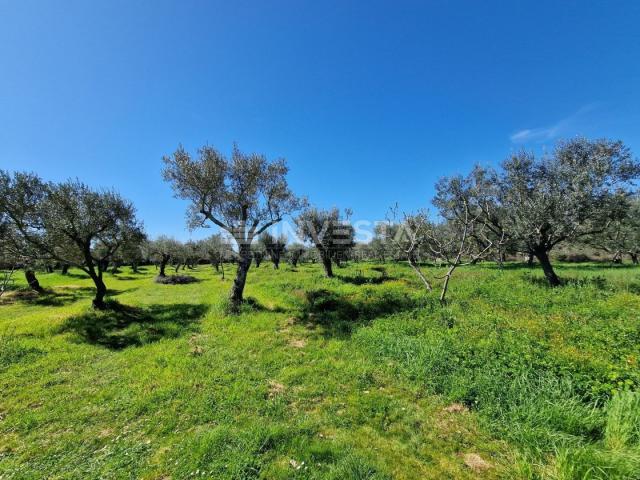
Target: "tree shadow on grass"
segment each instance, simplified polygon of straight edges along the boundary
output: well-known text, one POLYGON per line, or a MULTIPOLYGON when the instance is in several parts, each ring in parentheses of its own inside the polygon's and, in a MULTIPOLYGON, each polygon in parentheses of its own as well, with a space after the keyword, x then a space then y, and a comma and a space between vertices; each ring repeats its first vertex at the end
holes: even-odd
MULTIPOLYGON (((94 297, 96 291, 95 287, 56 287, 56 291, 48 289, 41 293, 30 297, 27 301, 36 305, 53 307, 57 307, 67 305, 83 299, 90 299, 94 297)), ((108 289, 107 296, 111 297, 135 290, 135 288, 123 290, 108 289)))
POLYGON ((243 302, 241 306, 241 311, 248 312, 254 311, 259 312, 263 312, 284 313, 288 311, 288 310, 278 305, 272 306, 274 307, 269 307, 261 303, 260 301, 253 297, 246 297, 243 302))
POLYGON ((303 306, 297 320, 307 323, 310 328, 319 327, 323 336, 328 337, 348 338, 357 328, 368 325, 375 318, 400 312, 413 310, 420 307, 437 307, 436 303, 432 302, 430 298, 413 298, 407 295, 392 291, 381 292, 374 297, 357 297, 353 298, 342 296, 335 292, 323 289, 306 292, 303 306))
MULTIPOLYGON (((610 262, 600 261, 602 262, 593 261, 586 263, 578 263, 554 261, 553 266, 555 270, 569 270, 592 271, 596 272, 617 269, 627 270, 628 269, 638 269, 640 272, 640 266, 629 263, 617 264, 610 262)), ((505 270, 542 271, 540 264, 536 261, 532 266, 525 262, 511 262, 505 263, 501 266, 493 262, 485 262, 477 264, 488 270, 505 270)))
POLYGON ((85 279, 90 279, 89 275, 83 272, 81 273, 68 272, 62 276, 66 278, 85 279))
MULTIPOLYGON (((599 276, 593 276, 589 277, 580 278, 570 277, 560 277, 560 283, 559 287, 592 287, 598 290, 610 290, 612 287, 605 277, 599 276)), ((532 276, 525 273, 522 277, 529 283, 536 286, 550 289, 559 288, 550 285, 549 281, 543 276, 532 276)))
POLYGON ((60 328, 59 333, 73 332, 81 341, 96 345, 100 345, 113 350, 120 350, 128 347, 139 346, 152 343, 164 338, 175 338, 197 329, 198 320, 206 314, 208 307, 203 304, 155 304, 143 308, 124 305, 112 301, 108 303, 108 309, 103 311, 90 310, 85 313, 68 318, 60 328))
POLYGON ((81 299, 90 298, 95 294, 95 287, 75 287, 71 288, 65 287, 60 287, 56 290, 48 289, 41 293, 31 299, 30 303, 42 306, 63 306, 67 304, 73 303, 81 299))
POLYGON ((603 261, 598 263, 592 262, 585 264, 563 262, 558 264, 557 267, 554 263, 554 268, 571 270, 590 271, 594 271, 621 270, 629 270, 636 269, 640 272, 640 266, 629 263, 618 264, 608 261, 603 261))
MULTIPOLYGON (((92 298, 95 293, 95 288, 91 287, 56 287, 56 290, 50 289, 45 289, 41 292, 35 291, 27 287, 12 290, 8 295, 3 296, 2 303, 12 303, 19 302, 25 304, 49 307, 63 306, 84 299, 92 298)), ((110 294, 117 295, 121 291, 110 291, 110 294)))

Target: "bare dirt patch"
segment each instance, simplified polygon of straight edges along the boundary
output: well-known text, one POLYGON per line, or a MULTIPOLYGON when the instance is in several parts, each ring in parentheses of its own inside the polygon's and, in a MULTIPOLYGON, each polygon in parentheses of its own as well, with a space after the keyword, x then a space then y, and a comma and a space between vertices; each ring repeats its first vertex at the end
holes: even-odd
POLYGON ((463 456, 464 464, 470 469, 475 472, 482 472, 487 470, 493 467, 492 464, 484 460, 480 455, 472 453, 468 453, 463 456))
POLYGON ((289 341, 289 345, 292 347, 297 348, 303 348, 305 347, 307 343, 306 340, 302 339, 293 339, 289 341))
POLYGON ((454 403, 442 409, 444 412, 457 414, 458 413, 463 413, 468 412, 468 408, 462 404, 458 403, 454 403))
POLYGON ((283 384, 273 380, 272 379, 269 383, 268 398, 271 399, 283 394, 286 389, 286 388, 283 384))

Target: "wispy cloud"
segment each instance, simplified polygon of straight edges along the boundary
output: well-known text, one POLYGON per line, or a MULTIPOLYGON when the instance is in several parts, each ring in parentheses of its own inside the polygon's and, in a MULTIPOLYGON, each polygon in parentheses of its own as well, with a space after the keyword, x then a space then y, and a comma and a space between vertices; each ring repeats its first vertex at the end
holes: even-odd
POLYGON ((521 130, 516 132, 510 136, 510 140, 514 143, 522 143, 536 141, 546 141, 557 137, 562 134, 567 132, 574 123, 582 116, 596 108, 598 104, 593 103, 584 106, 572 114, 560 120, 554 124, 548 126, 521 130))

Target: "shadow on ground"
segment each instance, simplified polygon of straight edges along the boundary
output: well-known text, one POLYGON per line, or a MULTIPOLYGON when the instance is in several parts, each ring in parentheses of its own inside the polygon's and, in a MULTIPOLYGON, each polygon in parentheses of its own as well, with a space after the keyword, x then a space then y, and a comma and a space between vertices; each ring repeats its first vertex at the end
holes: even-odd
POLYGON ((257 299, 253 297, 246 297, 243 302, 241 307, 241 311, 245 313, 256 312, 264 312, 283 313, 288 311, 288 310, 278 305, 276 305, 269 307, 263 304, 257 299))
POLYGON ((110 302, 107 310, 102 311, 90 310, 85 313, 68 318, 59 329, 59 333, 74 333, 80 341, 102 346, 115 350, 152 343, 163 338, 176 338, 186 333, 196 331, 198 320, 206 314, 208 307, 203 304, 176 304, 162 305, 156 304, 143 308, 129 306, 120 304, 116 302, 110 302))
POLYGON ((557 287, 551 286, 546 278, 542 276, 532 276, 525 272, 523 279, 533 285, 540 287, 551 289, 560 287, 592 287, 598 290, 610 290, 614 287, 607 282, 606 278, 599 276, 586 277, 582 278, 568 277, 561 276, 560 279, 561 284, 557 287))
POLYGON ((413 310, 419 307, 425 308, 432 300, 428 298, 415 298, 396 292, 381 292, 374 297, 347 297, 326 289, 319 289, 306 292, 304 302, 298 320, 306 323, 311 328, 320 327, 324 337, 332 337, 347 338, 359 327, 367 325, 375 318, 399 312, 413 310))
MULTIPOLYGON (((31 297, 28 301, 37 305, 56 307, 67 305, 82 299, 92 299, 95 295, 96 290, 95 287, 56 287, 56 290, 45 290, 44 292, 31 297)), ((135 288, 123 290, 108 289, 107 296, 111 297, 135 290, 135 288)))
MULTIPOLYGON (((638 269, 640 272, 640 266, 629 263, 617 264, 607 261, 584 263, 577 263, 554 261, 553 266, 556 271, 568 270, 587 271, 605 271, 613 269, 625 270, 630 269, 638 269)), ((490 262, 481 262, 477 264, 489 270, 511 270, 534 271, 543 272, 538 262, 530 265, 525 262, 512 262, 501 265, 490 262)))
MULTIPOLYGON (((92 298, 95 294, 95 288, 91 287, 56 287, 56 289, 46 289, 41 292, 37 292, 28 288, 21 288, 10 291, 2 299, 2 303, 10 303, 19 302, 42 306, 62 306, 84 299, 92 298)), ((109 290, 109 295, 119 295, 122 291, 109 290)))
POLYGON ((84 279, 88 279, 90 278, 89 275, 83 272, 81 273, 68 272, 62 276, 64 276, 66 278, 84 279))

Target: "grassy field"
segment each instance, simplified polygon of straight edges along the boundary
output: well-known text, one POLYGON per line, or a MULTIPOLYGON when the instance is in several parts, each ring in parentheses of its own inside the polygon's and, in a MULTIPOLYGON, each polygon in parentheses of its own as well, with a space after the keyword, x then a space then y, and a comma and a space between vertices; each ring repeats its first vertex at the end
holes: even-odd
POLYGON ((640 396, 632 392, 640 388, 640 269, 626 266, 561 265, 557 271, 568 283, 556 290, 546 287, 538 270, 509 264, 502 272, 492 264, 461 269, 452 283, 449 306, 443 307, 423 290, 405 265, 352 264, 336 270, 338 278, 324 279, 319 265, 284 266, 276 272, 267 264, 251 269, 245 294, 250 299, 240 316, 224 315, 231 271, 224 282, 206 265, 192 273, 201 281, 187 285, 156 285, 152 266, 137 274, 127 271, 105 277, 114 309, 100 314, 89 309, 93 284, 81 273, 38 275, 48 293, 39 297, 23 290, 6 295, 0 302, 0 479, 189 479, 393 479, 546 478, 557 479, 640 478, 640 396))

